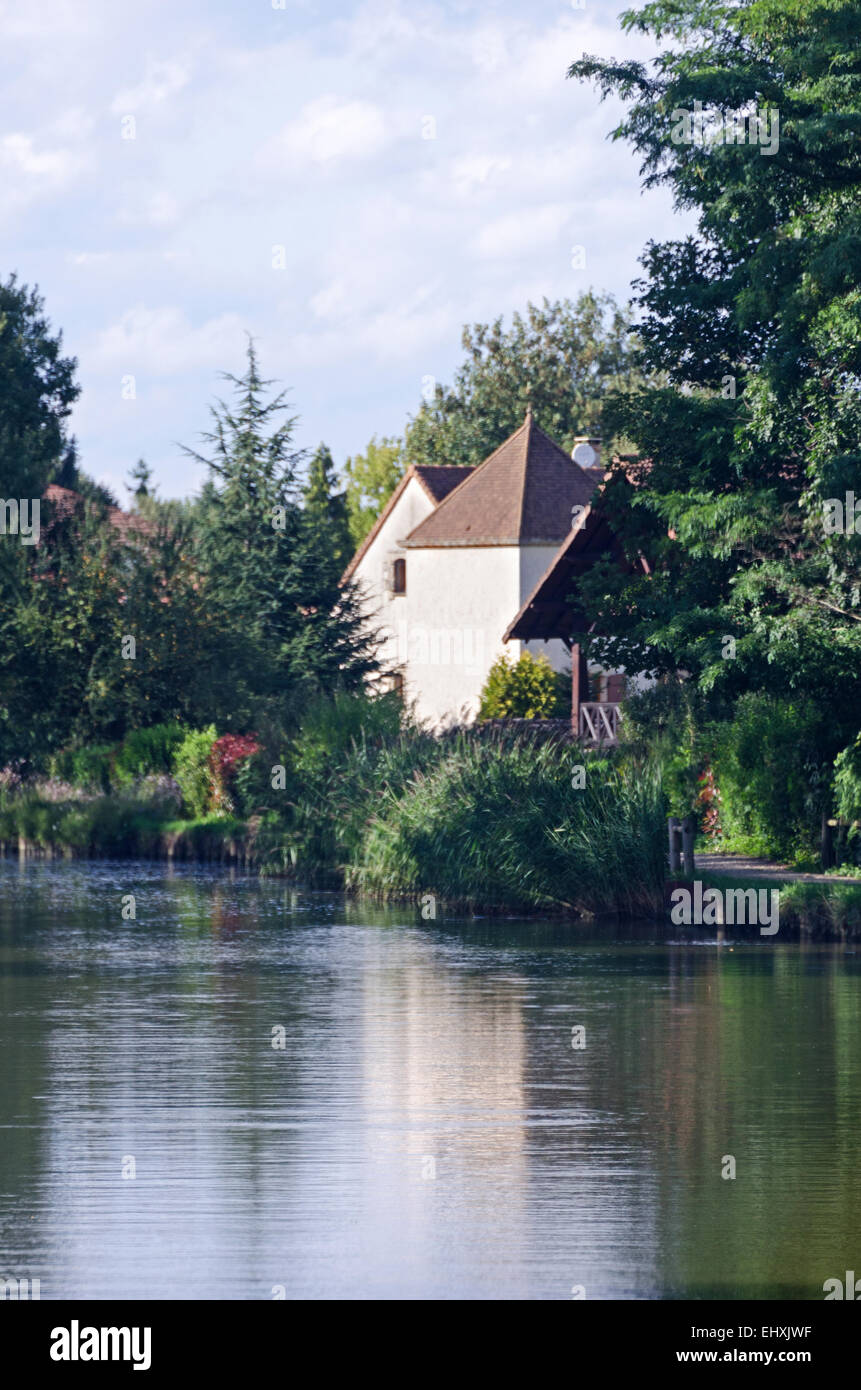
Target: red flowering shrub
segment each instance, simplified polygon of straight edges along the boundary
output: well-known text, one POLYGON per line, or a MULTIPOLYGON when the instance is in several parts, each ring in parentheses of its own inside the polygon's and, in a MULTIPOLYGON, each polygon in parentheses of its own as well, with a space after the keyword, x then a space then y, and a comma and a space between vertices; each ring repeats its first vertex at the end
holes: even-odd
POLYGON ((215 804, 217 809, 230 811, 234 808, 233 795, 235 774, 240 763, 260 750, 261 746, 254 735, 225 734, 214 741, 210 755, 210 765, 215 793, 215 804))

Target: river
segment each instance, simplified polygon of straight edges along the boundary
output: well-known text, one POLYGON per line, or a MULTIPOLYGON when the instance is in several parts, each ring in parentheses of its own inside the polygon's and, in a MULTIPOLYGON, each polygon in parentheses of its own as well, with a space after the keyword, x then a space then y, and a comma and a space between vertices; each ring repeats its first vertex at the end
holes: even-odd
POLYGON ((861 950, 758 939, 717 942, 708 928, 592 925, 496 918, 422 920, 421 908, 381 908, 267 881, 187 866, 5 860, 0 866, 0 1278, 39 1279, 42 1298, 313 1298, 628 1299, 739 1297, 822 1299, 824 1281, 861 1266, 861 950))

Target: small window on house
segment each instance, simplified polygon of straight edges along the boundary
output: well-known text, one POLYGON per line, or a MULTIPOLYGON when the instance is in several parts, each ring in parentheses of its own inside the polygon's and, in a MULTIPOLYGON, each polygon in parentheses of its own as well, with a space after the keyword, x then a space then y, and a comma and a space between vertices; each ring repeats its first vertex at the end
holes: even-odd
POLYGON ((397 671, 392 678, 392 689, 398 696, 401 701, 403 701, 405 690, 405 681, 403 673, 397 671))
POLYGON ((392 582, 392 590, 395 595, 404 595, 406 592, 406 561, 403 557, 393 561, 392 582))

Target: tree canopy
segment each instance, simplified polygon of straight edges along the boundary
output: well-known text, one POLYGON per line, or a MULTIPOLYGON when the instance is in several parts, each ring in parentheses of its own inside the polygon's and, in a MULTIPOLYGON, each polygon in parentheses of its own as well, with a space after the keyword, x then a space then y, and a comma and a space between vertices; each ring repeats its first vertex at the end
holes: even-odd
POLYGON ((80 391, 75 379, 77 359, 62 356, 62 333, 53 333, 44 311, 44 303, 37 290, 19 283, 14 273, 0 286, 0 497, 39 498, 66 457, 72 457, 66 423, 80 391))
POLYGON ((578 435, 601 435, 604 428, 603 406, 610 389, 628 389, 638 381, 637 346, 627 316, 610 295, 588 291, 576 299, 528 305, 524 314, 514 313, 509 327, 501 316, 489 324, 465 325, 461 340, 466 355, 450 387, 437 384, 407 428, 405 450, 408 464, 478 465, 522 424, 528 405, 543 429, 569 452, 578 435))
POLYGON ((590 616, 603 636, 592 639, 593 654, 632 669, 688 672, 702 689, 730 699, 747 690, 802 693, 830 703, 838 743, 861 723, 861 614, 859 607, 861 542, 853 526, 829 533, 823 523, 828 501, 861 489, 861 41, 861 5, 854 0, 661 1, 623 15, 623 26, 661 41, 661 55, 652 65, 584 58, 569 73, 621 98, 628 109, 613 138, 629 141, 640 156, 644 183, 670 185, 678 206, 697 213, 697 232, 681 241, 647 245, 635 298, 646 373, 662 374, 663 384, 615 394, 605 408, 610 429, 633 440, 641 464, 619 464, 602 498, 631 556, 648 555, 652 573, 625 578, 612 566, 600 567, 583 587, 590 616))

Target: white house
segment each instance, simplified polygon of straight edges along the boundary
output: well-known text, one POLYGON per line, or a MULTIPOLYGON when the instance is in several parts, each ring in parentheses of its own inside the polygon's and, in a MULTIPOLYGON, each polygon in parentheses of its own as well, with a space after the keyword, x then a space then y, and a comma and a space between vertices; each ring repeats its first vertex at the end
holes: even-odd
MULTIPOLYGON (((540 429, 529 412, 523 425, 478 467, 410 467, 343 577, 355 579, 361 589, 370 625, 386 636, 382 657, 420 718, 437 727, 474 718, 489 669, 498 656, 543 651, 557 671, 572 668, 568 646, 564 640, 503 641, 508 628, 546 571, 594 492, 601 469, 581 467, 540 429)), ((588 446, 582 452, 586 460, 596 464, 597 456, 588 446)))

